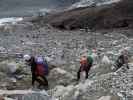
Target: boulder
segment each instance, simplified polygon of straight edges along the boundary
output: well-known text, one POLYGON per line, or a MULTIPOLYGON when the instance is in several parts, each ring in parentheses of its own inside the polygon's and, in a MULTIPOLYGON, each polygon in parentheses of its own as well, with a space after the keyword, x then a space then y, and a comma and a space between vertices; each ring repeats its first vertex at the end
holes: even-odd
POLYGON ((5 72, 7 74, 12 74, 21 72, 23 69, 21 64, 14 62, 4 61, 0 63, 0 72, 5 72))
POLYGON ((120 100, 120 97, 116 96, 103 96, 98 99, 99 100, 120 100))
POLYGON ((109 56, 104 55, 101 61, 102 64, 107 64, 107 65, 111 63, 111 62, 108 57, 109 56))
POLYGON ((19 67, 17 64, 18 63, 12 62, 7 64, 7 68, 9 69, 10 73, 15 73, 19 67))
POLYGON ((64 85, 65 86, 69 84, 73 81, 74 77, 72 74, 62 69, 58 68, 55 68, 51 70, 49 75, 48 78, 51 88, 52 87, 56 85, 64 85))

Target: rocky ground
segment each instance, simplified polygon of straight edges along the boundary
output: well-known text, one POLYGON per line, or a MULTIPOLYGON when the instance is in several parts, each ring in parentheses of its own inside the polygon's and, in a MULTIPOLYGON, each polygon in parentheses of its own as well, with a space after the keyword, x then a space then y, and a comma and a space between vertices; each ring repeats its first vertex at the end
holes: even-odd
POLYGON ((132 57, 133 53, 132 49, 133 43, 132 34, 132 30, 126 29, 103 30, 94 32, 90 31, 86 32, 84 30, 80 30, 70 31, 53 29, 52 27, 48 26, 38 27, 32 24, 33 23, 23 22, 16 25, 9 25, 1 26, 0 43, 0 89, 7 92, 0 95, 19 100, 51 100, 49 99, 58 100, 127 100, 132 100, 133 98, 132 81, 133 83, 132 76, 133 78, 132 57), (40 93, 39 91, 34 93, 22 91, 16 92, 16 96, 12 90, 26 90, 31 89, 31 78, 30 67, 25 65, 21 54, 27 54, 27 53, 35 55, 44 55, 48 61, 50 68, 50 72, 48 76, 49 86, 50 84, 49 90, 47 90, 48 98, 46 97, 44 92, 40 93), (76 81, 76 76, 79 66, 79 60, 80 56, 87 50, 96 48, 95 61, 94 65, 89 74, 88 80, 84 80, 83 75, 79 82, 76 81), (129 51, 130 61, 130 69, 123 68, 117 71, 113 70, 113 64, 120 52, 124 47, 129 51), (108 63, 104 62, 102 58, 106 55, 109 59, 108 63), (30 94, 33 96, 28 97, 24 95, 30 94))

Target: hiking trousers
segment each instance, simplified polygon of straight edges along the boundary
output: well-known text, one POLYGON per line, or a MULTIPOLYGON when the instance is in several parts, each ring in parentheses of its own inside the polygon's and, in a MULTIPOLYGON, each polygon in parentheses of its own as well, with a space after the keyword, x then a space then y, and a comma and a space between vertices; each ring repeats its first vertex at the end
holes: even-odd
POLYGON ((89 65, 81 65, 77 73, 77 80, 81 79, 80 78, 80 73, 83 71, 85 71, 86 76, 85 77, 87 80, 88 78, 88 74, 92 66, 92 64, 87 64, 89 65))
POLYGON ((35 81, 39 83, 39 86, 37 87, 43 86, 47 86, 48 88, 48 82, 45 76, 37 76, 36 74, 32 73, 32 86, 34 86, 35 81))

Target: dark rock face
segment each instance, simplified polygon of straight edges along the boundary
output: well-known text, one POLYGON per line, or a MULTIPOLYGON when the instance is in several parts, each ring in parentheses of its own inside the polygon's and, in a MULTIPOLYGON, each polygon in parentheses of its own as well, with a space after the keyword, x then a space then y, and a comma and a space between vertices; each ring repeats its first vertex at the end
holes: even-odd
POLYGON ((83 28, 87 27, 91 29, 104 29, 117 28, 121 28, 125 27, 132 28, 133 24, 133 10, 132 12, 133 6, 133 1, 129 0, 122 0, 121 2, 108 5, 99 6, 95 7, 87 7, 74 9, 69 11, 64 11, 66 12, 59 13, 55 15, 51 15, 47 16, 45 20, 48 20, 45 22, 47 22, 53 26, 57 28, 64 29, 72 29, 83 28))

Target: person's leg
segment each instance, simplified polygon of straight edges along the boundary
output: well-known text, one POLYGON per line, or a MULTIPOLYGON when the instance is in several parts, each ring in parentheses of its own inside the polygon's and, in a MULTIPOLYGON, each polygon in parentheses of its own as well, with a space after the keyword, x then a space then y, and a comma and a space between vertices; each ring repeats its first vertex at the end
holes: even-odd
POLYGON ((44 76, 42 76, 43 80, 44 80, 43 84, 44 86, 48 86, 48 81, 46 77, 44 76))
POLYGON ((122 67, 124 65, 121 63, 118 64, 118 69, 122 67))
POLYGON ((128 70, 129 68, 129 66, 127 62, 126 66, 128 70))
POLYGON ((32 85, 34 88, 34 84, 36 80, 36 76, 33 72, 32 75, 32 85))
POLYGON ((36 79, 39 84, 38 87, 39 88, 42 86, 46 87, 44 86, 48 87, 48 82, 45 76, 38 76, 37 79, 36 79))
POLYGON ((85 78, 88 79, 88 70, 85 70, 86 75, 85 78))
POLYGON ((92 64, 89 64, 85 67, 87 67, 85 71, 86 73, 86 77, 84 78, 88 79, 88 74, 92 66, 92 64))
POLYGON ((77 73, 77 80, 81 79, 80 78, 80 76, 81 68, 82 66, 81 65, 77 73))

